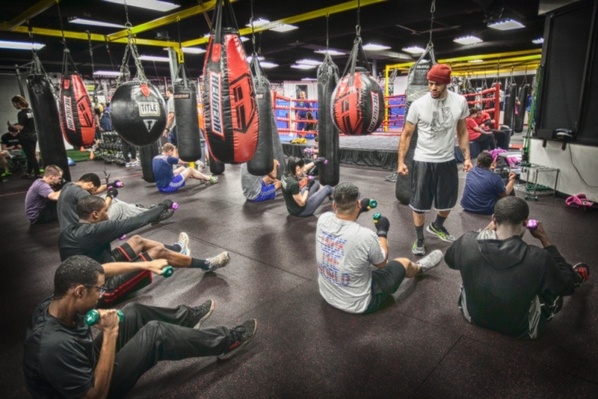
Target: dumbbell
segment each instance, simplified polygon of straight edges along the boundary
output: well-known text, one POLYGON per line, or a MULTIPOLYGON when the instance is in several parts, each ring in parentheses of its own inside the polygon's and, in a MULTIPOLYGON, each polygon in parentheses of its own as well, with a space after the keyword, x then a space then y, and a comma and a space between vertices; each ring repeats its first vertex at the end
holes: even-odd
POLYGON ((374 223, 376 223, 382 218, 382 214, 378 212, 373 215, 373 219, 374 223))
POLYGON ((119 180, 115 180, 115 181, 107 183, 108 190, 109 189, 113 187, 117 188, 121 188, 125 186, 124 182, 123 182, 119 180))
POLYGON ((529 219, 526 226, 528 230, 535 230, 538 226, 538 221, 534 219, 529 219))
MULTIPOLYGON (((85 322, 88 326, 92 326, 99 322, 100 318, 99 310, 93 309, 88 312, 87 313, 84 320, 85 322)), ((120 310, 116 310, 117 314, 121 323, 124 319, 124 313, 120 310)))
MULTIPOLYGON (((368 205, 367 204, 368 210, 376 208, 378 204, 376 199, 370 199, 368 205)), ((379 216, 379 213, 378 214, 379 216)))

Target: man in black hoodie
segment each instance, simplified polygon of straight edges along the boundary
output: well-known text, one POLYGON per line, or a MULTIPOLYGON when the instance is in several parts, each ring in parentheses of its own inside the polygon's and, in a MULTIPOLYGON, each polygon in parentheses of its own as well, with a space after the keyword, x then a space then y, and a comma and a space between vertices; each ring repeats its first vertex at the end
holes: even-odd
POLYGON ((526 339, 534 339, 543 333, 547 322, 562 308, 562 296, 573 294, 576 287, 589 279, 590 271, 588 264, 579 263, 573 267, 565 261, 549 238, 541 223, 530 225, 529 232, 542 243, 542 248, 525 243, 522 238, 528 225, 529 208, 525 200, 515 197, 504 197, 496 203, 491 223, 483 231, 467 233, 454 242, 445 254, 445 261, 450 268, 460 270, 463 282, 459 302, 463 315, 468 321, 510 336, 526 339))

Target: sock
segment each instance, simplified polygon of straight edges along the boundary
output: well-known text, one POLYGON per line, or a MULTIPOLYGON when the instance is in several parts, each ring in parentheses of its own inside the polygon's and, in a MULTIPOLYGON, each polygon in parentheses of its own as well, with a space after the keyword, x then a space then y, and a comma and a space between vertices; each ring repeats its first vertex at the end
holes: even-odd
POLYGON ((182 248, 181 247, 179 244, 167 245, 169 244, 164 244, 165 248, 172 251, 176 252, 180 252, 182 248))
POLYGON ((200 259, 192 258, 190 268, 199 268, 204 270, 208 270, 210 266, 210 263, 206 260, 208 259, 200 259))
POLYGON ((424 227, 423 225, 421 226, 415 226, 417 238, 419 242, 423 242, 424 238, 424 227))
POLYGON ((433 224, 434 224, 435 227, 440 229, 443 228, 443 225, 446 219, 446 217, 442 217, 439 215, 437 215, 436 219, 433 224))

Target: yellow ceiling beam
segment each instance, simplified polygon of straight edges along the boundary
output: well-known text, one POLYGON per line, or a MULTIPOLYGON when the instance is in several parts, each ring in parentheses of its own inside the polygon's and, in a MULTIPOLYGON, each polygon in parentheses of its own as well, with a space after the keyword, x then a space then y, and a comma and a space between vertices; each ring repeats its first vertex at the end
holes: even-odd
POLYGON ((0 30, 7 31, 12 31, 16 27, 22 24, 50 8, 61 0, 41 0, 11 20, 5 23, 0 24, 0 30))
MULTIPOLYGON (((309 20, 318 18, 355 9, 358 7, 358 0, 353 0, 347 2, 297 15, 280 19, 258 27, 254 27, 254 32, 256 33, 264 31, 281 24, 291 24, 303 22, 309 20)), ((206 37, 194 39, 182 43, 183 48, 184 47, 194 46, 206 43, 210 40, 206 37)), ((360 0, 360 7, 384 2, 388 0, 360 0)), ((242 36, 250 35, 252 31, 251 27, 246 27, 239 30, 239 34, 242 36)))

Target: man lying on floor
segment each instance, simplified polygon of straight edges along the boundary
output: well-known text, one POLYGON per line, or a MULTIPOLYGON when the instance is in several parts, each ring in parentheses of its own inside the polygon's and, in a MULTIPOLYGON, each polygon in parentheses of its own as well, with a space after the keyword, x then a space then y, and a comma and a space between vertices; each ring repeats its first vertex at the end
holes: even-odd
MULTIPOLYGON (((61 261, 76 255, 85 255, 103 264, 111 262, 144 261, 155 259, 164 259, 172 266, 176 268, 197 268, 207 272, 211 272, 226 265, 230 259, 228 252, 223 252, 214 257, 206 259, 199 259, 190 257, 189 240, 187 233, 180 233, 178 242, 172 245, 168 245, 135 235, 130 238, 123 244, 111 250, 111 242, 128 233, 158 219, 162 211, 171 207, 173 201, 165 200, 154 208, 137 216, 122 220, 109 220, 108 213, 108 206, 103 199, 95 196, 88 196, 81 199, 77 205, 77 213, 80 219, 78 223, 72 224, 62 231, 59 236, 59 246, 61 261)), ((136 291, 148 285, 152 280, 152 273, 148 270, 142 270, 116 275, 107 279, 106 286, 110 291, 102 298, 101 306, 107 306, 122 298, 126 294, 136 291)))
POLYGON ((40 303, 32 315, 31 324, 27 330, 24 351, 24 371, 27 387, 33 397, 125 397, 140 377, 160 360, 178 360, 193 357, 216 356, 220 359, 228 359, 249 343, 255 335, 257 326, 256 319, 248 320, 234 328, 219 327, 200 329, 201 324, 211 315, 215 306, 214 301, 209 300, 196 307, 181 305, 174 308, 155 307, 132 303, 123 308, 121 321, 116 310, 98 310, 100 318, 95 326, 102 332, 93 340, 90 326, 86 324, 84 315, 96 306, 105 289, 105 271, 99 263, 85 256, 74 256, 65 261, 57 268, 54 279, 54 294, 40 303))

